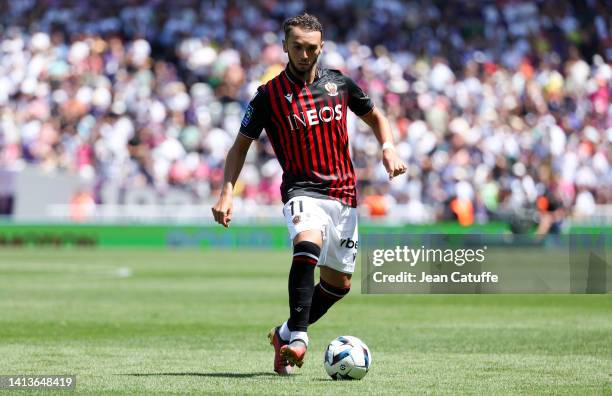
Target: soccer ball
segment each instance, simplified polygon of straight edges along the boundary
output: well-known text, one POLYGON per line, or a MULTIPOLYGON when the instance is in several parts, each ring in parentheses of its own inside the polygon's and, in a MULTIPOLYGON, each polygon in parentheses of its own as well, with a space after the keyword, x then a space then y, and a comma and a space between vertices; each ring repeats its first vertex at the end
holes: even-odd
POLYGON ((324 361, 324 367, 329 376, 335 380, 340 380, 361 379, 367 374, 372 360, 372 356, 368 347, 359 338, 352 336, 341 336, 331 341, 325 352, 324 361))

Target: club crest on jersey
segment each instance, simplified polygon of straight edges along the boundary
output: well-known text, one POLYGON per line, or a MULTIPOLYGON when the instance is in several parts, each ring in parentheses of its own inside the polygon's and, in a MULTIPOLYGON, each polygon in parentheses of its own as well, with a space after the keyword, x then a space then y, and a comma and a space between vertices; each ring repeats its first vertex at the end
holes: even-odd
POLYGON ((292 220, 293 224, 298 224, 300 221, 301 220, 299 215, 296 215, 292 220))
POLYGON ((292 103, 292 98, 293 94, 291 93, 285 95, 284 96, 289 103, 292 103))
POLYGON ((335 83, 329 82, 327 83, 326 83, 324 87, 327 92, 329 96, 336 96, 338 95, 337 86, 335 83))

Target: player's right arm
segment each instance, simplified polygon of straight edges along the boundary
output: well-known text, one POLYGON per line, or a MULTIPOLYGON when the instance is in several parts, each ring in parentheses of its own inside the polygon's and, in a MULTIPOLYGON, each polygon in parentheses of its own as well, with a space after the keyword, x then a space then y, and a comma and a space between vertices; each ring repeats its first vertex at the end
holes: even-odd
POLYGON ((244 164, 247 153, 253 140, 241 134, 238 134, 234 143, 228 153, 225 164, 224 173, 224 180, 220 196, 217 202, 212 208, 213 216, 216 222, 227 228, 231 220, 233 200, 233 189, 244 164))
POLYGON ((212 208, 213 216, 216 222, 227 228, 232 216, 233 192, 234 186, 238 178, 244 164, 247 153, 252 142, 258 138, 267 122, 267 118, 270 113, 266 111, 267 101, 266 93, 263 87, 260 87, 248 106, 242 121, 240 131, 237 135, 236 139, 229 151, 226 159, 224 171, 224 180, 220 196, 216 203, 212 208))

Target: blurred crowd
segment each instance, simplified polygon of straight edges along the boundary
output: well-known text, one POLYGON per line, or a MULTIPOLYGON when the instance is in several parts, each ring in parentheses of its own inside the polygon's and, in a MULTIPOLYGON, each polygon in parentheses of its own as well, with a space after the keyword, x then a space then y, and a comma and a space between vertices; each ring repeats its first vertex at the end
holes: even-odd
MULTIPOLYGON (((399 1, 393 0, 261 1, 169 1, 155 0, 109 1, 101 5, 73 0, 0 0, 0 168, 33 162, 43 168, 67 170, 95 182, 94 199, 100 201, 97 191, 107 182, 126 189, 151 185, 161 194, 175 187, 191 193, 195 202, 208 202, 216 198, 222 181, 224 158, 236 135, 246 105, 258 86, 282 71, 287 59, 282 50, 282 20, 306 10, 318 16, 323 24, 325 45, 321 63, 351 76, 389 116, 399 154, 411 165, 407 176, 390 182, 380 162, 380 148, 370 130, 354 116, 349 121, 351 147, 363 210, 373 216, 385 216, 392 207, 402 208, 403 219, 414 222, 454 218, 465 224, 487 221, 526 208, 544 211, 560 208, 572 216, 586 218, 595 215, 598 205, 612 203, 612 66, 612 13, 605 0, 489 1, 399 1)), ((252 206, 279 203, 280 167, 264 134, 250 151, 237 188, 237 200, 252 206)))

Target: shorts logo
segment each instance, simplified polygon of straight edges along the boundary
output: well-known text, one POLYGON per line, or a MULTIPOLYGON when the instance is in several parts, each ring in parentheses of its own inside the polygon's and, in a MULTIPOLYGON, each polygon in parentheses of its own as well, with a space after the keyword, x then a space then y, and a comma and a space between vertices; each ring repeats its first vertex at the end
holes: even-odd
POLYGON ((298 224, 300 221, 301 220, 299 215, 296 215, 292 220, 293 224, 298 224))
POLYGON ((341 239, 340 247, 344 247, 349 249, 358 248, 358 241, 354 241, 350 238, 345 238, 347 239, 341 239))
POLYGON ((246 127, 250 122, 253 112, 253 107, 249 104, 247 108, 241 124, 244 127, 246 127))
POLYGON ((327 83, 326 83, 324 87, 326 91, 327 91, 329 96, 336 96, 338 95, 337 86, 335 83, 329 82, 327 83))

